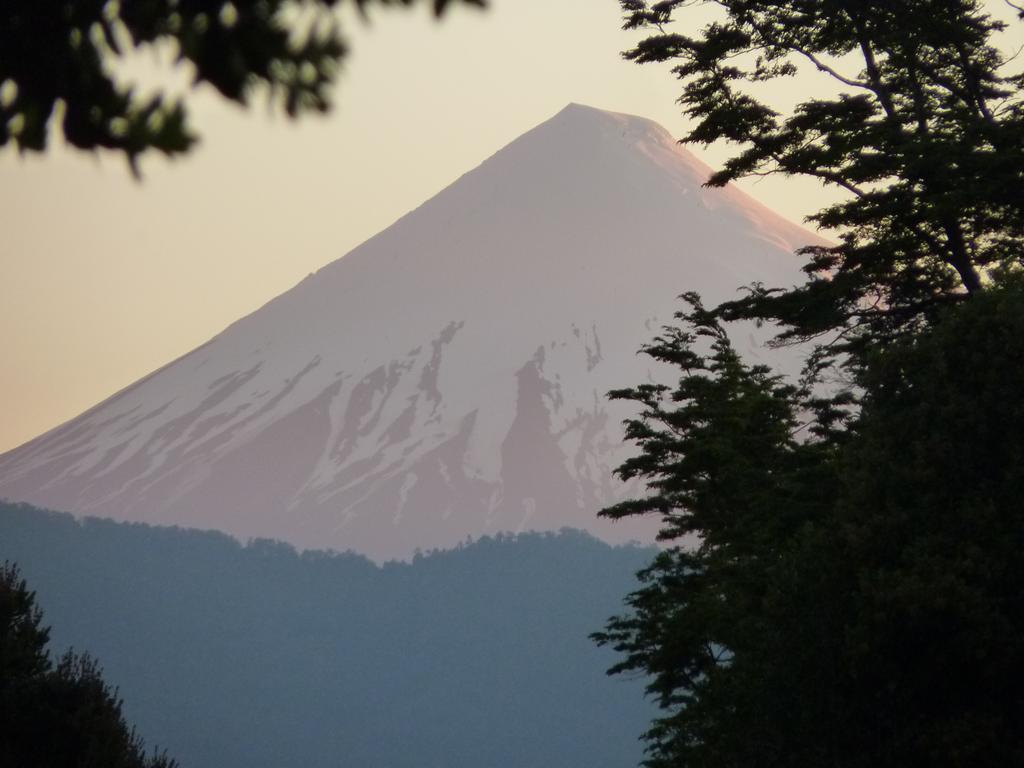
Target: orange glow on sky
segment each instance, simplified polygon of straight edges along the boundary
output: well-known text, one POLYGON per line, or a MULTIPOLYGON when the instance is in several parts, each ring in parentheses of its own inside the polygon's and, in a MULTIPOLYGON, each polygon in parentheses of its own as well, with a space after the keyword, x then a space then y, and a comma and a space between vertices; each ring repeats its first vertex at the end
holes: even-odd
MULTIPOLYGON (((635 39, 621 30, 617 0, 494 0, 486 13, 459 8, 437 24, 425 12, 377 11, 370 25, 346 17, 353 53, 344 68, 331 116, 292 124, 259 105, 247 112, 223 104, 202 91, 192 95, 192 110, 203 142, 188 158, 171 163, 156 157, 142 160, 143 182, 134 182, 121 158, 84 155, 55 145, 46 155, 19 157, 9 149, 0 153, 0 347, 3 351, 1 453, 80 413, 126 385, 184 353, 393 222, 510 141, 573 102, 653 118, 678 136, 685 127, 676 104, 677 84, 664 70, 625 63, 617 54, 635 39)), ((777 179, 745 185, 747 192, 794 221, 819 208, 825 199, 816 184, 777 179)), ((782 102, 804 97, 815 84, 803 79, 777 95, 782 102)), ((713 165, 725 155, 694 149, 713 165)), ((991 9, 1005 16, 1004 3, 992 0, 991 9)))

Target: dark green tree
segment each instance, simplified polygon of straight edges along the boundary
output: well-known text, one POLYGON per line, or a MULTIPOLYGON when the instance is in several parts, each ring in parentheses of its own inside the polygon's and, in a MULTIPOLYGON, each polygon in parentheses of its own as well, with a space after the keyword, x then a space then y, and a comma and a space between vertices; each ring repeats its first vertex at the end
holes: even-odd
MULTIPOLYGON (((125 53, 149 45, 172 45, 178 62, 191 64, 196 84, 207 83, 225 98, 245 106, 261 86, 292 117, 308 111, 325 112, 330 106, 328 91, 347 49, 333 12, 342 0, 47 0, 12 0, 4 3, 0 31, 0 148, 12 142, 20 150, 42 151, 46 148, 48 123, 60 113, 62 135, 73 146, 88 150, 105 148, 123 152, 134 169, 137 156, 152 148, 171 156, 187 151, 195 140, 184 103, 160 95, 145 99, 116 80, 111 66, 125 53)), ((415 5, 418 0, 352 0, 362 13, 371 5, 415 5)), ((482 7, 486 0, 429 0, 437 17, 457 1, 482 7)))
POLYGON ((1004 25, 988 17, 977 0, 622 0, 626 28, 652 32, 624 56, 636 62, 670 62, 683 87, 679 101, 693 125, 684 142, 735 144, 739 150, 708 182, 716 186, 745 176, 775 174, 808 176, 846 191, 848 197, 810 217, 813 222, 840 232, 838 246, 806 248, 808 282, 790 290, 759 286, 747 297, 722 307, 724 316, 776 319, 785 326, 783 338, 842 337, 835 350, 917 327, 939 306, 974 292, 1003 270, 1020 268, 1024 246, 1024 104, 1021 78, 991 40, 1004 25), (809 99, 783 115, 762 97, 765 82, 794 76, 801 69, 819 70, 837 86, 834 97, 809 99), (696 32, 684 25, 696 5, 717 8, 717 20, 696 32))
POLYGON ((874 350, 860 372, 861 406, 856 418, 787 386, 763 368, 742 363, 713 315, 696 306, 646 352, 681 369, 679 386, 670 391, 647 384, 614 394, 641 403, 645 411, 627 429, 642 450, 619 474, 646 479, 651 495, 604 510, 604 516, 659 513, 668 546, 640 576, 642 585, 627 600, 629 612, 613 619, 595 638, 624 654, 613 672, 643 673, 664 713, 647 732, 649 766, 897 768, 1024 764, 1024 600, 1019 585, 1024 582, 1024 414, 1018 394, 1024 384, 1024 285, 1014 279, 943 312, 929 327, 874 350))
POLYGON ((627 422, 627 437, 639 444, 640 453, 618 469, 620 477, 645 479, 650 494, 603 510, 602 515, 615 518, 638 514, 659 514, 666 547, 640 575, 641 587, 626 600, 632 612, 614 619, 594 638, 624 654, 611 673, 638 672, 649 676, 648 691, 666 713, 647 733, 650 766, 768 766, 793 747, 785 731, 799 728, 802 714, 811 726, 817 714, 796 705, 809 691, 795 681, 825 680, 806 665, 822 658, 808 649, 818 625, 806 621, 809 603, 791 600, 790 583, 802 539, 829 515, 839 484, 836 468, 843 414, 829 402, 814 403, 763 366, 747 366, 734 350, 720 321, 691 294, 680 327, 670 327, 644 352, 679 369, 679 384, 672 389, 650 384, 612 393, 612 397, 636 401, 643 409, 639 418, 627 422), (784 726, 773 715, 781 706, 795 718, 784 726), (804 633, 802 648, 788 648, 796 632, 804 633), (801 439, 807 429, 816 439, 801 439))
POLYGON ((42 614, 16 567, 5 563, 0 569, 0 765, 12 768, 174 768, 175 762, 161 752, 147 756, 141 739, 127 724, 122 714, 122 702, 103 680, 99 666, 89 656, 67 652, 54 665, 46 648, 50 631, 42 625, 42 614))
POLYGON ((1024 765, 1024 692, 1018 684, 1024 674, 1024 556, 1024 415, 1019 394, 1024 384, 1024 282, 1013 278, 946 312, 925 331, 872 354, 860 379, 865 393, 862 412, 844 455, 843 486, 833 523, 816 540, 842 578, 848 600, 841 649, 848 701, 844 710, 850 742, 878 760, 864 765, 920 765, 943 766, 1024 765))
POLYGON ((646 480, 650 495, 604 510, 604 516, 659 514, 666 548, 640 576, 641 585, 596 639, 624 654, 613 672, 643 673, 664 713, 648 731, 648 766, 889 768, 1024 764, 1024 696, 1017 685, 1024 663, 1024 616, 1019 591, 1024 563, 1018 544, 1024 536, 1022 411, 1016 406, 1024 379, 1024 292, 1019 275, 1024 253, 1024 79, 1011 73, 990 39, 1001 28, 972 0, 722 0, 706 2, 622 0, 627 27, 654 33, 625 55, 639 62, 673 61, 684 90, 679 101, 695 123, 685 141, 736 143, 740 150, 708 183, 715 185, 757 174, 806 175, 847 190, 848 198, 811 218, 841 233, 837 247, 808 248, 807 283, 788 290, 756 286, 742 298, 706 311, 692 295, 687 312, 645 351, 679 368, 680 384, 671 390, 647 385, 612 393, 644 407, 626 429, 641 451, 619 474, 646 480), (796 388, 735 356, 722 323, 737 319, 777 322, 781 342, 819 340, 804 386, 796 388), (781 115, 759 97, 762 82, 794 75, 801 66, 819 69, 838 84, 836 97, 812 99, 781 115), (841 367, 851 389, 815 398, 814 382, 824 364, 841 367), (719 19, 696 34, 679 33, 677 24, 696 5, 714 6, 719 19))

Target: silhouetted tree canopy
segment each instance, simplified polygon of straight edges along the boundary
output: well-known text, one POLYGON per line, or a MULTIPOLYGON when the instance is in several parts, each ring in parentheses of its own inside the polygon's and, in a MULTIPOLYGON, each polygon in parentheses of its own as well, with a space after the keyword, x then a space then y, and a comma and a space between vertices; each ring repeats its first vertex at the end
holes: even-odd
POLYGON ((54 665, 47 650, 49 630, 42 625, 42 614, 16 567, 6 563, 0 569, 0 765, 10 768, 172 768, 177 764, 163 753, 146 756, 141 738, 127 724, 121 712, 122 704, 116 693, 104 683, 98 664, 88 656, 67 652, 54 665))
MULTIPOLYGON (((633 400, 644 408, 638 418, 627 422, 627 437, 637 443, 641 452, 618 470, 623 479, 645 479, 650 494, 603 510, 602 515, 613 518, 639 514, 658 514, 665 548, 640 575, 641 587, 626 600, 631 612, 612 619, 594 638, 624 655, 610 673, 639 672, 650 676, 648 690, 665 713, 647 732, 649 766, 761 766, 779 758, 779 708, 792 718, 816 718, 812 693, 799 676, 787 679, 795 667, 818 659, 808 642, 817 626, 782 620, 780 613, 795 608, 787 581, 801 561, 793 555, 804 536, 830 514, 838 486, 836 446, 832 440, 799 440, 800 393, 763 366, 749 366, 738 356, 720 322, 690 293, 680 327, 669 328, 644 351, 654 359, 676 366, 681 377, 675 388, 646 384, 612 393, 615 398, 633 400), (809 695, 807 706, 787 707, 792 689, 799 689, 792 698, 809 695), (808 633, 801 645, 780 651, 801 632, 808 633)), ((834 433, 827 407, 808 425, 824 438, 834 433)), ((785 765, 805 765, 789 752, 785 765)))
POLYGON ((697 305, 682 318, 687 324, 659 339, 646 352, 681 369, 680 385, 671 391, 645 385, 615 394, 642 404, 643 416, 628 425, 642 451, 619 474, 646 479, 651 496, 611 507, 603 515, 659 514, 667 547, 640 575, 642 586, 628 597, 629 612, 612 619, 596 639, 623 654, 613 671, 651 674, 648 690, 664 711, 647 732, 649 766, 848 768, 962 767, 1024 764, 1024 561, 1024 410, 1018 406, 1024 381, 1024 285, 1014 281, 947 310, 930 327, 873 352, 859 379, 863 408, 848 430, 838 429, 831 403, 811 402, 762 367, 743 364, 715 319, 697 305), (714 341, 710 353, 699 352, 707 335, 714 341))
MULTIPOLYGON (((54 2, 14 1, 5 3, 0 28, 0 147, 12 143, 21 150, 43 151, 47 144, 47 126, 59 113, 64 139, 80 149, 106 148, 123 152, 135 170, 136 156, 152 148, 171 156, 187 151, 195 140, 183 101, 171 101, 161 94, 145 99, 117 81, 110 67, 130 50, 155 45, 172 45, 178 63, 191 64, 196 84, 207 83, 227 99, 246 106, 257 86, 264 86, 291 117, 310 111, 325 112, 330 104, 328 92, 347 49, 333 11, 344 0, 242 0, 215 2, 200 0, 58 0, 54 2)), ((351 0, 361 12, 372 5, 423 5, 427 0, 351 0)), ((457 2, 483 7, 486 0, 429 0, 438 17, 457 2)))
POLYGON ((663 710, 646 734, 649 766, 848 768, 962 767, 1024 764, 1024 599, 1019 588, 1024 578, 1024 411, 1018 405, 1024 382, 1024 85, 991 42, 998 25, 972 0, 722 0, 707 2, 621 0, 628 26, 654 33, 625 55, 637 61, 673 61, 684 90, 680 101, 695 123, 686 141, 736 143, 740 150, 709 182, 714 185, 757 174, 807 175, 843 188, 850 196, 811 218, 841 233, 838 246, 808 248, 807 283, 783 290, 757 286, 741 299, 706 310, 692 293, 684 297, 689 307, 644 352, 679 371, 675 388, 646 384, 612 393, 643 407, 626 431, 640 451, 618 474, 646 482, 650 495, 605 509, 604 516, 658 515, 665 549, 639 574, 641 585, 595 638, 622 654, 613 671, 651 675, 648 691, 663 710), (782 341, 819 341, 800 386, 793 386, 764 366, 748 366, 733 349, 725 323, 738 319, 778 322, 782 341), (836 83, 835 97, 806 100, 784 115, 763 102, 763 83, 795 74, 800 64, 819 69, 836 83), (698 32, 680 27, 694 5, 715 6, 719 19, 698 32), (842 379, 821 386, 825 365, 838 369, 842 379))
POLYGON ((742 177, 775 174, 808 176, 846 191, 846 198, 812 216, 810 220, 840 233, 839 246, 806 248, 808 283, 790 290, 758 287, 750 296, 722 307, 723 317, 775 319, 787 326, 783 338, 843 337, 849 343, 896 334, 923 321, 941 304, 960 299, 1003 270, 1020 268, 1024 246, 1024 103, 1019 63, 999 52, 991 38, 1005 25, 988 17, 976 0, 621 0, 627 29, 649 30, 652 34, 623 55, 636 62, 670 62, 683 87, 679 101, 694 123, 684 142, 728 142, 740 150, 708 182, 717 186, 742 177), (771 107, 764 84, 794 76, 800 69, 824 72, 836 86, 833 97, 807 99, 784 114, 771 107), (686 24, 696 6, 718 8, 717 20, 700 30, 686 24))

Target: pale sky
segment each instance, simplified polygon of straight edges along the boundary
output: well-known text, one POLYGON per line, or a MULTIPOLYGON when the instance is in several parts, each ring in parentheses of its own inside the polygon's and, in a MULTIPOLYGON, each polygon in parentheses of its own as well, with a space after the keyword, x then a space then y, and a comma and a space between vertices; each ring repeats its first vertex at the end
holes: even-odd
MULTIPOLYGON (((438 24, 424 11, 376 10, 369 26, 345 16, 352 49, 335 92, 333 113, 295 123, 269 113, 260 99, 248 112, 226 105, 200 89, 189 100, 202 145, 173 163, 154 156, 142 161, 143 182, 133 181, 121 157, 83 154, 62 148, 59 139, 45 155, 19 157, 9 149, 0 152, 0 343, 2 354, 0 452, 6 451, 70 418, 194 347, 395 221, 512 140, 573 102, 652 118, 679 136, 686 128, 675 101, 679 87, 663 68, 625 63, 618 54, 636 37, 621 31, 617 0, 493 0, 488 12, 457 8, 438 24)), ((746 191, 794 221, 821 207, 824 197, 814 183, 774 179, 743 185, 746 191)), ((782 103, 805 97, 817 84, 805 79, 776 95, 782 103)), ((693 150, 713 166, 724 154, 693 150)), ((150 68, 152 55, 136 65, 150 68)))

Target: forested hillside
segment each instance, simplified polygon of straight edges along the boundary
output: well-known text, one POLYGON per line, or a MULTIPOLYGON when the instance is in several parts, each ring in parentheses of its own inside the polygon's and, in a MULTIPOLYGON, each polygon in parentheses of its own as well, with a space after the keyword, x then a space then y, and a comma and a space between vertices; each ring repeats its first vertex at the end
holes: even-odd
POLYGON ((44 611, 56 651, 72 645, 97 657, 110 684, 119 686, 128 717, 151 744, 169 750, 184 768, 255 768, 259 766, 506 767, 635 765, 642 753, 637 737, 653 712, 642 700, 641 681, 606 678, 612 654, 592 646, 587 637, 632 589, 633 573, 652 557, 649 549, 608 546, 579 532, 489 539, 379 567, 359 555, 296 551, 277 542, 257 541, 244 546, 223 534, 85 519, 14 504, 0 504, 0 559, 17 562, 44 611))

